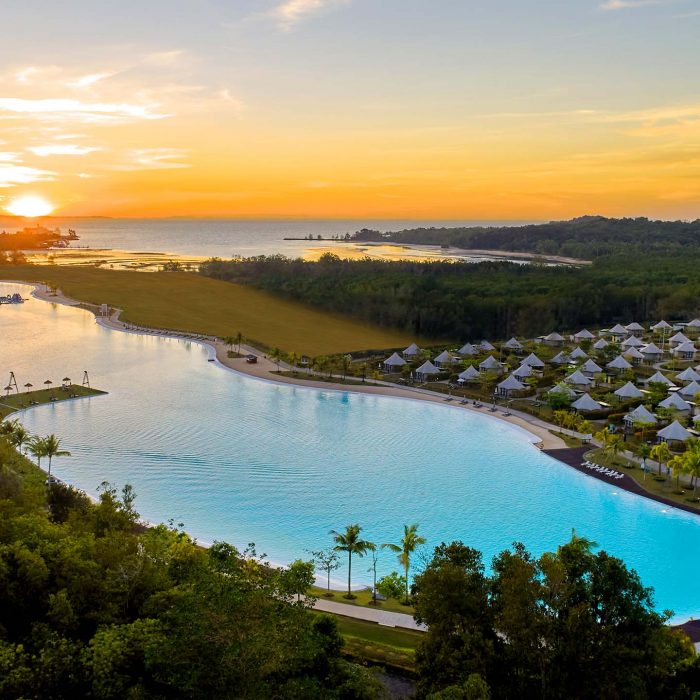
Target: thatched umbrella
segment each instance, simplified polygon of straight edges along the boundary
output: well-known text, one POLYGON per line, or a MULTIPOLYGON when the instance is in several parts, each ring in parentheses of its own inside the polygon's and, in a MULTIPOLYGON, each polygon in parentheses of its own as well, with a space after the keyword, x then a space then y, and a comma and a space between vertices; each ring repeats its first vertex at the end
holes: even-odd
POLYGON ((68 388, 69 384, 70 385, 71 380, 69 377, 65 377, 62 379, 63 387, 64 388, 68 388))
POLYGON ((27 382, 24 386, 27 392, 33 387, 33 384, 29 382, 27 382))

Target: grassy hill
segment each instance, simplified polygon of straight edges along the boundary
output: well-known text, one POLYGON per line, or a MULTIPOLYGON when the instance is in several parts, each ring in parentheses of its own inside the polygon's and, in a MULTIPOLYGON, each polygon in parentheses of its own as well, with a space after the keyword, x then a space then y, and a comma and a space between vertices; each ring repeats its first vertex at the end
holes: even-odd
POLYGON ((176 272, 155 272, 151 273, 66 266, 0 265, 0 279, 44 282, 60 289, 67 295, 78 300, 95 304, 105 303, 123 309, 122 320, 148 326, 216 335, 226 337, 240 331, 248 340, 269 348, 276 346, 283 350, 316 356, 367 349, 378 349, 405 346, 414 340, 408 333, 379 327, 373 324, 313 308, 304 304, 280 298, 269 293, 246 286, 207 278, 196 274, 176 272))

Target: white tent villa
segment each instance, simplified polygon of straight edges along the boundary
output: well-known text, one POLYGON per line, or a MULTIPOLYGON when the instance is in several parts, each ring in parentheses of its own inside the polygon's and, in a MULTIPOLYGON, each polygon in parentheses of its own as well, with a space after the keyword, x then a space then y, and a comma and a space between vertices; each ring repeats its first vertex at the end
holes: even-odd
POLYGON ((533 375, 533 371, 531 366, 523 363, 523 364, 512 372, 512 375, 515 376, 518 380, 522 380, 527 378, 533 375))
POLYGON ((512 395, 514 393, 523 391, 528 388, 520 382, 514 375, 510 375, 498 384, 496 388, 498 395, 507 397, 512 395))
POLYGON ((634 347, 638 348, 642 347, 646 344, 637 337, 633 335, 631 335, 621 343, 621 347, 627 349, 634 347))
POLYGON ((685 399, 691 401, 695 401, 695 397, 700 393, 700 385, 697 381, 693 381, 680 389, 677 393, 685 399))
POLYGON ((663 332, 671 330, 672 326, 664 320, 662 320, 657 323, 651 326, 651 330, 658 332, 663 332))
POLYGON ((473 356, 478 354, 479 350, 473 345, 469 342, 467 342, 456 352, 461 356, 473 356))
POLYGON ((462 383, 476 380, 480 375, 480 373, 473 366, 469 366, 463 371, 458 375, 458 382, 462 383))
POLYGON ((645 360, 652 363, 658 361, 663 355, 663 351, 657 346, 653 343, 648 344, 643 346, 640 350, 641 354, 643 355, 645 360))
POLYGON ((632 368, 632 365, 621 355, 619 355, 606 365, 607 368, 616 370, 621 371, 627 370, 632 368))
POLYGON ((591 398, 588 393, 584 393, 575 401, 570 406, 578 411, 587 412, 600 410, 604 407, 600 403, 591 398))
POLYGON ((414 342, 410 346, 405 349, 402 353, 404 357, 415 357, 419 356, 422 351, 414 342))
POLYGON ((652 413, 643 405, 639 405, 632 411, 625 415, 623 420, 628 428, 632 428, 636 425, 640 424, 655 425, 658 423, 657 417, 652 413))
POLYGON ((564 351, 557 353, 554 357, 549 360, 550 364, 557 365, 563 365, 569 363, 569 357, 564 351))
POLYGON ((675 410, 684 413, 690 413, 692 410, 692 406, 676 393, 672 393, 657 405, 661 408, 675 410))
POLYGON ((675 386, 674 383, 659 371, 658 371, 646 380, 647 384, 652 383, 666 384, 669 388, 675 386))
POLYGON ((588 330, 584 329, 576 333, 573 337, 575 342, 579 343, 585 340, 593 340, 596 336, 588 330))
POLYGON ((583 374, 580 370, 577 370, 570 375, 566 377, 564 381, 569 384, 574 386, 581 387, 586 389, 594 383, 592 379, 583 374))
POLYGON ((690 360, 695 359, 696 349, 692 341, 688 340, 675 346, 672 351, 679 359, 690 360))
POLYGON ((478 365, 481 371, 495 371, 502 372, 503 368, 500 362, 490 355, 478 365))
POLYGON ((440 368, 454 364, 456 360, 446 349, 434 358, 433 362, 436 367, 440 368))
POLYGON ((588 359, 580 368, 581 371, 588 376, 592 376, 603 371, 601 367, 597 363, 591 359, 588 359))
POLYGON ((506 343, 502 344, 504 348, 515 351, 515 352, 519 352, 523 350, 523 346, 515 337, 511 337, 506 343))
POLYGON ((671 348, 675 347, 689 341, 689 339, 686 335, 679 331, 675 334, 669 338, 669 344, 671 348))
POLYGON ((562 382, 549 389, 548 394, 562 394, 572 398, 576 397, 576 392, 569 386, 562 382))
POLYGON ((390 357, 383 361, 383 365, 385 372, 393 372, 400 371, 407 363, 398 353, 394 352, 390 357))
POLYGON ((538 369, 539 370, 545 368, 545 363, 540 359, 533 353, 529 354, 522 362, 523 365, 527 364, 534 369, 538 369))
POLYGON ((643 354, 635 347, 631 347, 624 352, 623 356, 635 366, 639 365, 643 362, 644 358, 643 354))
POLYGON ((440 373, 440 371, 433 363, 429 361, 424 362, 420 367, 416 369, 414 375, 416 380, 420 382, 427 382, 430 378, 430 377, 440 373))
POLYGON ((659 441, 672 442, 685 442, 691 437, 691 433, 677 421, 673 421, 673 422, 658 432, 657 437, 659 441))
POLYGON ((619 324, 617 324, 608 330, 608 334, 614 338, 619 339, 628 335, 628 332, 626 328, 619 324))
POLYGON ((581 348, 577 346, 578 347, 574 348, 570 354, 570 359, 575 360, 583 360, 588 358, 588 355, 581 348))
POLYGON ((563 336, 557 332, 552 332, 543 338, 543 342, 547 345, 552 346, 559 346, 563 344, 564 340, 563 336))
POLYGON ((609 344, 609 342, 602 338, 601 338, 593 344, 593 349, 594 349, 598 351, 604 350, 609 344))
POLYGON ((634 336, 641 337, 644 333, 644 328, 638 322, 633 322, 626 326, 625 325, 625 329, 634 336))
POLYGON ((686 331, 693 334, 697 335, 700 331, 700 319, 692 319, 686 326, 686 331))
POLYGON ((635 385, 628 381, 627 383, 615 391, 613 392, 620 400, 624 400, 642 398, 643 394, 635 385))
POLYGON ((679 380, 683 382, 700 382, 700 373, 697 372, 697 370, 691 367, 690 366, 675 376, 675 380, 679 380))
POLYGON ((482 341, 479 346, 481 350, 481 351, 490 352, 495 350, 495 347, 487 340, 482 340, 482 341))

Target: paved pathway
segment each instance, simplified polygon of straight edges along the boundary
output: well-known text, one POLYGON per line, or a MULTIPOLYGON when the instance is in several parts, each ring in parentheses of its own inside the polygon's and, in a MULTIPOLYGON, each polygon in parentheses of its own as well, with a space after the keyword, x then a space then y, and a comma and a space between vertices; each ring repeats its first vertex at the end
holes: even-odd
POLYGON ((380 608, 371 608, 340 603, 321 598, 316 601, 313 608, 320 611, 353 618, 377 623, 384 626, 397 627, 419 631, 423 631, 427 628, 418 624, 411 615, 383 610, 380 608))

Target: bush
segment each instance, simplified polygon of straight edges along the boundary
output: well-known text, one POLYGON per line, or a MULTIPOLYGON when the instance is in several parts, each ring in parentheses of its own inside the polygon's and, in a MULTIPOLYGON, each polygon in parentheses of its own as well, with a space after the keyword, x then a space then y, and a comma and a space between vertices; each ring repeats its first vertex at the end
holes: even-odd
POLYGON ((392 573, 381 578, 377 583, 377 589, 380 594, 388 598, 401 599, 405 592, 405 579, 398 572, 394 571, 392 573))

